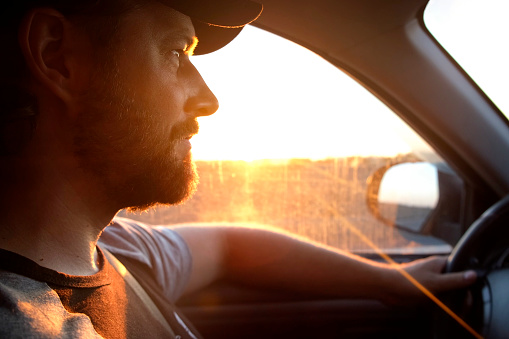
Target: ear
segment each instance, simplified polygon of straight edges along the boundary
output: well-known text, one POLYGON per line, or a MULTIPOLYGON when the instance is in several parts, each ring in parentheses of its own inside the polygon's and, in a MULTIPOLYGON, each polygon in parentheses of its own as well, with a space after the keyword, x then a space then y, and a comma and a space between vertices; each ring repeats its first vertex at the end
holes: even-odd
POLYGON ((70 91, 73 87, 72 52, 72 25, 61 13, 53 9, 45 8, 38 8, 31 11, 25 16, 21 24, 18 37, 20 45, 28 67, 33 78, 36 82, 44 87, 65 103, 71 98, 70 91))

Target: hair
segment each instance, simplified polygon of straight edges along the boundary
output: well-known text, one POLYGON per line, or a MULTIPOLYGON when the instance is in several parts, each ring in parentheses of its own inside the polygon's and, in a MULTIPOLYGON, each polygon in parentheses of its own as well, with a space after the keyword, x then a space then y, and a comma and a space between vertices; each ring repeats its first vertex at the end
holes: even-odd
POLYGON ((29 71, 23 56, 18 40, 18 32, 22 19, 31 9, 45 7, 54 8, 72 21, 76 21, 87 30, 93 43, 99 46, 107 46, 117 29, 120 16, 136 7, 142 1, 136 0, 15 0, 11 6, 0 14, 0 44, 2 48, 0 70, 0 156, 11 155, 19 153, 30 139, 37 125, 38 110, 36 97, 27 89, 27 82, 29 78, 29 71))

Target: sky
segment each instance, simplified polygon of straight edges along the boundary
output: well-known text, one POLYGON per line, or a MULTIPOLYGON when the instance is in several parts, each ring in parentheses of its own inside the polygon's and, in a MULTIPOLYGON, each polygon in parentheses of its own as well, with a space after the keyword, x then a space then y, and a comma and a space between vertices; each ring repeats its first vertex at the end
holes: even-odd
MULTIPOLYGON (((416 148, 421 152, 429 152, 429 147, 383 104, 356 82, 317 55, 304 48, 270 33, 248 25, 232 43, 217 52, 203 56, 193 56, 192 60, 220 102, 220 108, 214 116, 200 118, 200 133, 192 139, 194 160, 245 160, 295 158, 321 159, 330 157, 379 155, 388 156, 404 153, 416 148)), ((498 62, 509 60, 506 49, 507 44, 493 38, 489 39, 459 28, 462 24, 471 27, 476 15, 480 27, 487 27, 485 22, 491 23, 494 16, 502 16, 499 11, 492 10, 486 14, 473 6, 474 0, 434 0, 426 12, 426 19, 437 33, 471 69, 480 74, 483 82, 494 88, 493 93, 501 102, 509 96, 500 94, 500 86, 490 85, 504 78, 509 80, 509 74, 486 68, 494 65, 497 57, 498 62), (487 54, 486 48, 478 49, 471 42, 477 37, 476 43, 495 46, 498 50, 496 55, 487 54), (467 33, 467 39, 458 39, 462 32, 467 33), (487 56, 493 62, 485 63, 487 56)), ((499 2, 499 6, 508 7, 509 0, 475 0, 484 4, 499 2)), ((491 24, 488 28, 500 31, 501 27, 491 24)))

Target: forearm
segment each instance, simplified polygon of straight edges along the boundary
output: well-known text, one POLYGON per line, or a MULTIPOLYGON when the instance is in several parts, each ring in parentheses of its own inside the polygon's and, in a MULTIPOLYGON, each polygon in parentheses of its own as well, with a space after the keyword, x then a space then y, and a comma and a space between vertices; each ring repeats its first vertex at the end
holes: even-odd
POLYGON ((187 240, 193 252, 195 271, 191 280, 190 290, 194 290, 222 277, 243 284, 265 288, 278 288, 290 291, 299 291, 308 293, 342 297, 359 297, 382 298, 388 282, 392 280, 393 270, 386 265, 376 263, 353 255, 320 245, 274 229, 238 227, 208 227, 186 227, 177 229, 187 240))
POLYGON ((227 238, 228 249, 226 265, 224 273, 230 279, 241 283, 270 288, 280 288, 284 290, 341 297, 350 297, 383 298, 388 291, 389 283, 394 280, 396 272, 387 265, 374 262, 357 256, 315 243, 284 233, 277 233, 261 229, 253 229, 231 228, 224 233, 227 238))
POLYGON ((175 229, 187 240, 194 259, 193 270, 187 292, 192 292, 218 279, 225 278, 242 284, 265 288, 273 288, 319 295, 354 298, 372 298, 392 303, 409 302, 415 300, 424 300, 423 287, 433 293, 468 286, 475 281, 475 274, 471 272, 441 274, 446 258, 430 258, 403 265, 391 265, 372 261, 300 238, 274 229, 218 226, 214 227, 206 226, 191 227, 187 226, 175 229))

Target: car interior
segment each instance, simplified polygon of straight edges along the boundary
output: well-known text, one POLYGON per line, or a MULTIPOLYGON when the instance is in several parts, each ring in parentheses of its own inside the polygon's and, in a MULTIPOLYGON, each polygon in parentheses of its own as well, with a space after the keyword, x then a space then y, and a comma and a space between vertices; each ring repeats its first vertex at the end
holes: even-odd
POLYGON ((509 191, 509 123, 503 112, 438 41, 427 25, 428 0, 313 0, 263 0, 264 12, 228 46, 210 55, 192 57, 193 62, 220 100, 221 108, 214 116, 204 118, 193 151, 200 176, 198 191, 190 201, 181 206, 163 207, 141 214, 121 213, 151 224, 208 223, 258 224, 282 228, 322 243, 378 261, 390 260, 401 263, 431 255, 449 255, 447 271, 457 271, 469 268, 477 270, 480 279, 471 290, 436 296, 467 324, 468 330, 434 302, 417 307, 394 307, 375 300, 339 299, 298 294, 282 290, 257 290, 247 286, 236 286, 227 281, 217 283, 196 294, 184 296, 177 304, 205 338, 460 338, 464 337, 509 338, 509 326, 505 320, 509 311, 508 274, 508 247, 509 191), (218 125, 229 127, 218 132, 218 125))

